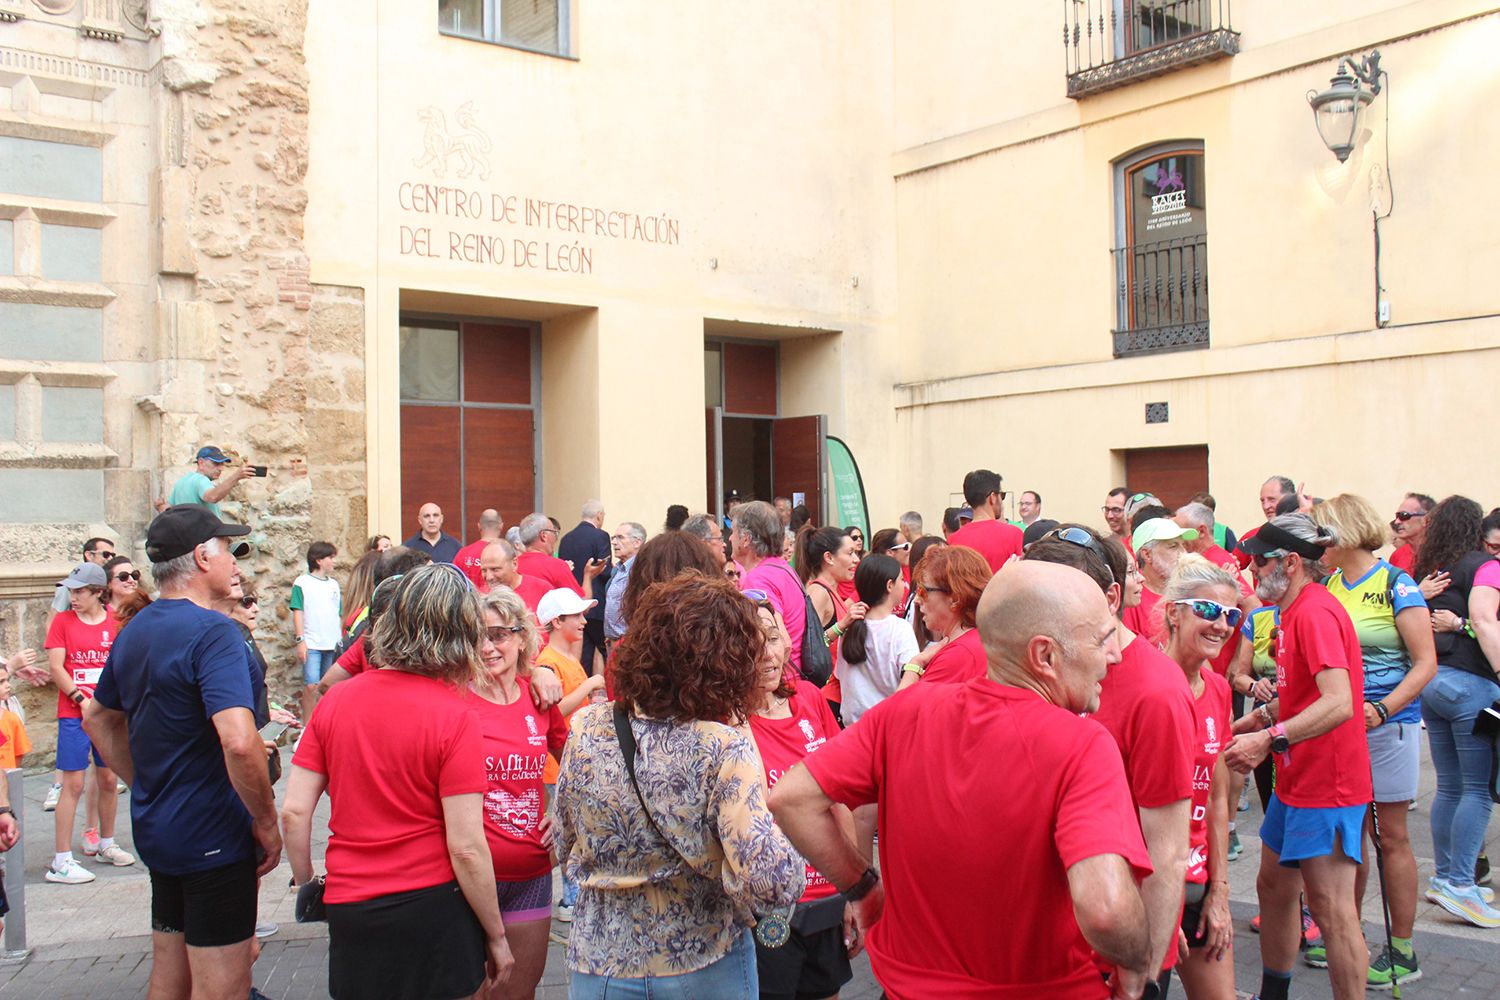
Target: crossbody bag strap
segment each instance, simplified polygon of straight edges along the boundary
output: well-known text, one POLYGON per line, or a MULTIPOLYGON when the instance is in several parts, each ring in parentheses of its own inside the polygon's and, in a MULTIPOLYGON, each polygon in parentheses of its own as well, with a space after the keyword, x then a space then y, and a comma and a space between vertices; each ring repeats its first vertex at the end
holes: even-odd
POLYGON ((617 703, 612 712, 615 731, 621 748, 627 775, 640 803, 645 819, 661 840, 686 863, 687 861, 669 838, 667 838, 652 816, 636 777, 635 764, 637 753, 637 746, 626 711, 617 703))

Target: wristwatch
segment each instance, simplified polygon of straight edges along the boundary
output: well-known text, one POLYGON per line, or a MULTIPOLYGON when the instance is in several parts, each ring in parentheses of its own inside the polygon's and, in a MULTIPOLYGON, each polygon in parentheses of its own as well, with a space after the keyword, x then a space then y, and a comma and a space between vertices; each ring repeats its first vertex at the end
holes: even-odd
POLYGON ((1289 749, 1290 743, 1283 724, 1278 723, 1268 730, 1271 736, 1271 749, 1275 754, 1284 755, 1289 749))
POLYGON ((77 704, 81 705, 85 702, 85 697, 81 690, 77 688, 67 696, 77 704))
POLYGON ((9 815, 14 816, 15 814, 13 808, 8 805, 0 806, 0 815, 9 815))
POLYGON ((857 902, 869 894, 879 882, 880 878, 879 874, 873 867, 869 867, 855 884, 841 893, 846 900, 852 902, 857 902))

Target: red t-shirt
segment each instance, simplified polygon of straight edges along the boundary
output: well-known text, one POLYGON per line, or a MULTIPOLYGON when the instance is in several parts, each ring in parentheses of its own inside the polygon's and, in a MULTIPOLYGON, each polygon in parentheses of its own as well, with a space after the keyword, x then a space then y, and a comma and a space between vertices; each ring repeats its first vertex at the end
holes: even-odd
POLYGON ((553 556, 540 552, 528 550, 520 554, 516 560, 516 569, 524 577, 531 577, 546 585, 547 589, 571 589, 580 596, 584 596, 582 586, 574 577, 566 562, 553 556))
POLYGON ((1314 675, 1327 668, 1348 670, 1352 716, 1326 734, 1291 745, 1286 755, 1277 755, 1275 795, 1286 805, 1308 808, 1360 805, 1372 801, 1370 763, 1364 723, 1362 655, 1353 623, 1341 603, 1320 584, 1307 583, 1290 606, 1283 608, 1276 650, 1279 717, 1283 722, 1294 717, 1320 698, 1314 675))
MULTIPOLYGON (((823 746, 841 731, 821 691, 806 680, 799 680, 789 704, 792 714, 786 719, 770 719, 754 713, 750 718, 752 734, 762 759, 768 791, 797 763, 823 746)), ((806 890, 802 898, 804 902, 826 898, 837 893, 836 887, 812 866, 806 865, 806 890)))
POLYGON ((991 520, 972 521, 955 532, 948 539, 949 544, 966 546, 979 552, 986 560, 993 572, 997 572, 1012 556, 1018 557, 1023 553, 1024 541, 1023 531, 1003 521, 991 520))
POLYGON ((1033 692, 1002 685, 986 678, 955 687, 922 684, 878 704, 803 763, 827 795, 851 807, 878 801, 882 876, 886 889, 885 913, 867 938, 874 974, 893 1000, 936 997, 987 998, 998 996, 997 987, 1024 987, 1051 1000, 1102 1000, 1110 995, 1074 917, 1066 870, 1086 858, 1108 854, 1122 855, 1141 878, 1150 873, 1150 861, 1130 801, 1118 751, 1098 723, 1049 704, 1033 692), (1025 914, 996 935, 995 914, 1025 914), (1005 762, 1005 781, 980 762, 1005 762))
POLYGON ((927 665, 922 681, 926 683, 962 683, 987 676, 988 661, 977 628, 971 628, 957 638, 946 643, 927 665))
MULTIPOLYGON (((1254 597, 1254 592, 1242 573, 1235 557, 1217 545, 1211 544, 1201 553, 1208 561, 1232 574, 1238 587, 1241 597, 1254 597)), ((1212 669, 1219 674, 1225 676, 1237 652, 1240 641, 1240 633, 1237 627, 1222 646, 1219 654, 1211 662, 1212 669)))
POLYGON ((455 556, 453 562, 473 584, 477 588, 483 588, 483 576, 480 566, 480 558, 483 551, 491 542, 484 540, 479 540, 462 547, 455 556))
POLYGON ((1122 622, 1131 631, 1154 642, 1164 635, 1163 618, 1159 608, 1161 596, 1143 585, 1140 603, 1134 607, 1126 608, 1122 616, 1122 622))
POLYGON ((349 646, 336 660, 335 665, 340 667, 352 676, 362 673, 370 667, 365 648, 368 637, 368 631, 352 642, 349 646))
POLYGON ((1387 561, 1392 565, 1410 575, 1414 570, 1416 551, 1410 544, 1403 543, 1394 550, 1387 561))
POLYGON ((488 787, 484 802, 484 827, 497 881, 521 881, 544 875, 552 869, 548 852, 541 844, 538 826, 547 806, 542 776, 549 749, 560 754, 567 737, 567 725, 556 705, 543 713, 534 706, 528 680, 519 679, 520 696, 510 705, 499 705, 474 695, 469 699, 480 722, 488 787))
MULTIPOLYGON (((44 644, 45 649, 61 648, 65 651, 64 667, 74 685, 88 698, 92 698, 101 673, 119 629, 117 620, 106 605, 103 621, 93 625, 84 624, 72 609, 58 613, 49 628, 44 644)), ((82 718, 82 708, 60 689, 58 693, 57 718, 82 718)))
POLYGON ((1217 673, 1205 671, 1200 673, 1204 683, 1203 693, 1193 702, 1196 725, 1192 746, 1194 753, 1190 823, 1190 849, 1186 881, 1201 884, 1207 883, 1207 812, 1213 775, 1218 758, 1230 735, 1231 715, 1231 693, 1227 681, 1217 673))
POLYGON ((1110 668, 1101 684, 1100 709, 1094 716, 1114 738, 1120 752, 1135 805, 1140 808, 1159 808, 1191 797, 1192 787, 1194 706, 1191 691, 1179 666, 1142 636, 1138 636, 1122 650, 1122 662, 1110 668))
POLYGON ((334 687, 319 701, 294 754, 293 764, 326 776, 331 809, 326 857, 327 878, 325 896, 329 903, 349 903, 444 884, 455 879, 446 842, 442 798, 466 794, 483 795, 488 789, 480 724, 468 697, 442 681, 395 670, 371 670, 334 687))

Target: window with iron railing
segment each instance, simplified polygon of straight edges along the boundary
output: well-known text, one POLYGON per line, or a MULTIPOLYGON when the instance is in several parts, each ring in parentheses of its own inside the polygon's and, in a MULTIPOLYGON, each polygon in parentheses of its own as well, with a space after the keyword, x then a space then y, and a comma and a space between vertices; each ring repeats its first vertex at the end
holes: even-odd
POLYGON ((1068 97, 1079 98, 1185 67, 1233 55, 1239 51, 1239 35, 1231 25, 1231 0, 1063 0, 1068 97))
POLYGON ((571 0, 438 0, 439 30, 444 33, 552 55, 569 56, 571 0))
POLYGON ((1117 282, 1116 303, 1117 321, 1113 336, 1113 354, 1118 357, 1209 347, 1209 316, 1205 160, 1201 142, 1164 144, 1129 156, 1116 164, 1117 243, 1113 252, 1117 282))

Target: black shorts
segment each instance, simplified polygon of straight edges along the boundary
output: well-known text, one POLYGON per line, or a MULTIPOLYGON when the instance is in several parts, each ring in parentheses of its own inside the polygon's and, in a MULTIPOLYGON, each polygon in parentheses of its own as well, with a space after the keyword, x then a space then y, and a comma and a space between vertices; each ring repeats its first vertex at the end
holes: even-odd
POLYGON ((456 881, 437 886, 387 895, 359 903, 326 904, 329 933, 329 994, 337 1000, 448 1000, 470 997, 484 982, 486 957, 485 936, 456 881))
POLYGON ((1207 940, 1206 934, 1201 936, 1197 932, 1202 916, 1203 899, 1197 903, 1185 905, 1180 926, 1187 939, 1189 948, 1194 949, 1206 946, 1207 940))
POLYGON ((187 945, 193 947, 222 947, 246 941, 254 935, 257 911, 257 893, 256 862, 252 857, 217 868, 185 875, 172 875, 151 871, 151 925, 154 932, 183 934, 187 945))
POLYGON ((766 948, 756 943, 757 969, 761 1000, 820 1000, 838 993, 852 978, 852 969, 843 937, 842 923, 807 933, 796 930, 795 923, 788 942, 779 948, 766 948))

